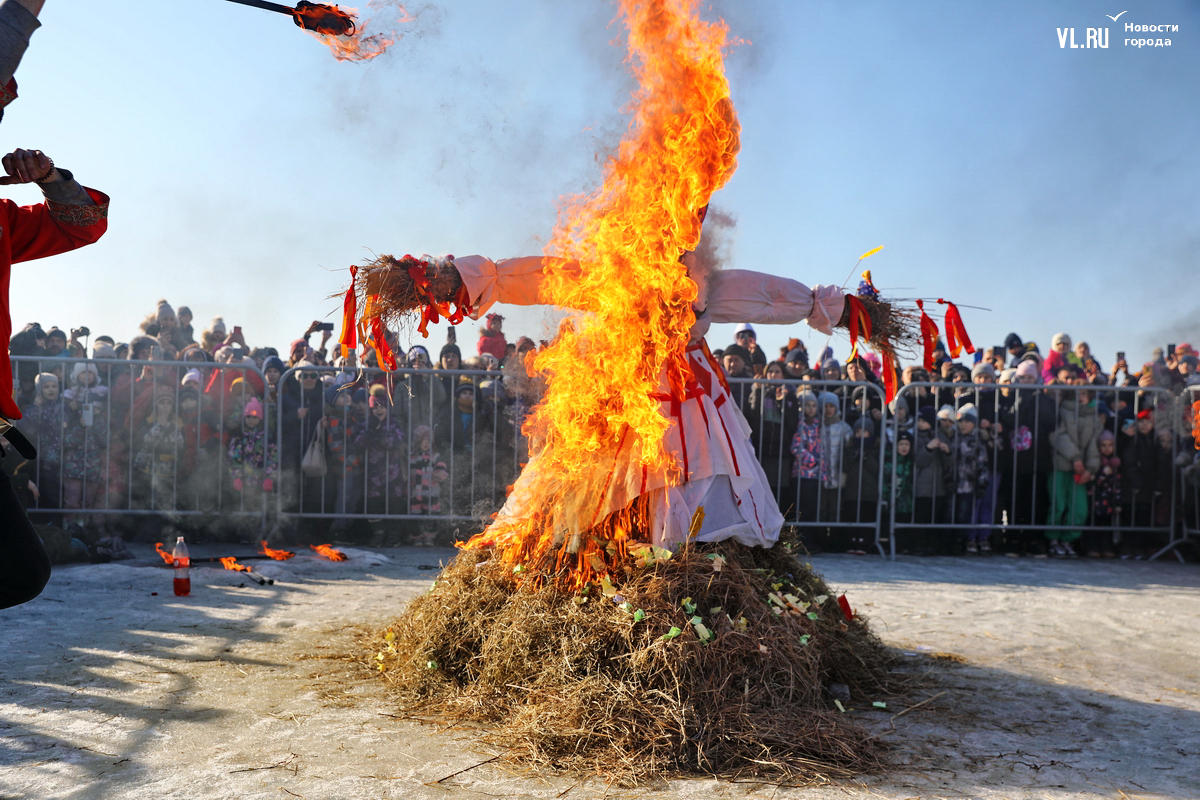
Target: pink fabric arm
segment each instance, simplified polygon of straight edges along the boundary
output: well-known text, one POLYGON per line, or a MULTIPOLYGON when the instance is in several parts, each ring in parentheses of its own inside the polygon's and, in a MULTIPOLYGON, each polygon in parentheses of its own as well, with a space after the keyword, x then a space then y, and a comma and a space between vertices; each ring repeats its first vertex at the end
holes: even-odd
POLYGON ((519 257, 494 261, 479 255, 455 257, 454 263, 470 295, 474 309, 473 318, 478 319, 495 303, 503 303, 515 305, 534 305, 547 302, 540 297, 544 263, 552 257, 537 256, 519 257))
POLYGON ((817 286, 810 288, 792 279, 744 270, 720 270, 709 277, 707 312, 712 323, 746 322, 764 324, 792 324, 803 320, 816 330, 829 334, 841 316, 844 302, 843 290, 835 286, 817 286))

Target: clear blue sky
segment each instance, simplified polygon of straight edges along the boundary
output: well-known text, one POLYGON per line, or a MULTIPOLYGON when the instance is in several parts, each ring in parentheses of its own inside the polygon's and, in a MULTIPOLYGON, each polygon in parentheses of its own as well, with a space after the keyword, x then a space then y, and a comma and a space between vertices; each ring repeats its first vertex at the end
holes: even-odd
MULTIPOLYGON (((109 233, 98 245, 13 269, 13 324, 81 325, 126 341, 161 296, 195 310, 197 334, 215 314, 243 327, 251 344, 284 347, 314 318, 335 320, 348 265, 371 253, 479 253, 500 257, 538 252, 553 227, 558 197, 594 186, 601 156, 624 129, 619 110, 630 92, 611 2, 449 0, 421 6, 392 51, 367 64, 341 63, 284 17, 218 0, 87 3, 50 0, 19 73, 21 95, 0 126, 0 148, 37 147, 113 198, 109 233)), ((963 311, 976 344, 999 344, 1010 329, 1045 346, 1058 329, 1088 341, 1106 366, 1119 348, 1140 362, 1156 344, 1200 340, 1200 294, 1193 284, 1200 244, 1200 7, 1192 0, 869 1, 731 0, 712 6, 748 44, 729 53, 729 73, 744 132, 739 170, 713 203, 738 218, 730 266, 779 273, 810 283, 844 283, 857 256, 882 243, 886 249, 868 261, 881 288, 896 296, 948 297, 993 311, 963 311), (1170 48, 1126 48, 1124 23, 1180 25, 1170 48), (1060 48, 1056 28, 1110 28, 1107 50, 1060 48)), ((508 333, 543 335, 544 311, 511 308, 508 333)), ((788 336, 804 334, 811 350, 825 339, 801 328, 760 330, 759 341, 772 353, 788 336)), ((38 193, 31 187, 5 187, 6 196, 32 203, 38 193)), ((709 337, 714 348, 732 340, 732 330, 720 325, 709 337)), ((466 324, 459 341, 473 344, 476 325, 466 324)), ((435 350, 445 339, 440 329, 428 340, 435 350)))

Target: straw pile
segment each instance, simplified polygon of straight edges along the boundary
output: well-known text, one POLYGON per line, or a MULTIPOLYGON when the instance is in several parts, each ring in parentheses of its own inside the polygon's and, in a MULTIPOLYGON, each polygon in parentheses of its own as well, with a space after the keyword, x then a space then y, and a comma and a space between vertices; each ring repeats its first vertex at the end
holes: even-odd
POLYGON ((860 706, 886 693, 892 659, 859 616, 848 618, 823 581, 781 544, 769 551, 728 542, 690 547, 668 558, 666 551, 643 549, 630 556, 621 579, 590 585, 580 595, 525 579, 483 549, 464 549, 432 586, 371 643, 371 660, 410 716, 487 725, 486 740, 506 747, 505 759, 536 768, 578 774, 597 774, 626 785, 677 774, 757 775, 780 780, 815 782, 860 773, 880 765, 881 745, 836 709, 827 687, 844 683, 860 706))

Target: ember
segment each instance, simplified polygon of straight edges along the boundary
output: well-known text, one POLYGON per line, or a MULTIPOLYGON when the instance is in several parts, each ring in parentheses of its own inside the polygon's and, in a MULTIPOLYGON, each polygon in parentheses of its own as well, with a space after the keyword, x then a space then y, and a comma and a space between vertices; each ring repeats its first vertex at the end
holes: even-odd
POLYGON ((163 559, 167 565, 174 565, 174 560, 172 554, 165 550, 164 546, 161 542, 157 542, 154 547, 158 553, 163 559))
POLYGON ((283 561, 293 558, 296 555, 294 551, 280 550, 270 548, 264 539, 260 544, 261 547, 260 554, 266 556, 272 560, 283 561))
POLYGON ((310 548, 315 551, 320 555, 332 561, 338 562, 347 560, 347 556, 342 552, 334 548, 327 544, 322 544, 318 545, 310 545, 310 548))

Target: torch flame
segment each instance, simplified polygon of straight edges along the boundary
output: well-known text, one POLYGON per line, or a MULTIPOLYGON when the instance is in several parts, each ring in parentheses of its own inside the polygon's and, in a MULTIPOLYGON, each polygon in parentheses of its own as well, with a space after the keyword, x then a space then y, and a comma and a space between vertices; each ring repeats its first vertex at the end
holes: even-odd
POLYGON ((468 547, 493 546, 504 561, 557 574, 569 588, 578 588, 606 573, 625 553, 626 542, 645 529, 648 511, 644 496, 614 504, 612 498, 628 494, 615 467, 620 453, 643 475, 665 475, 668 485, 678 485, 684 477, 663 442, 670 424, 656 397, 665 373, 669 391, 683 386, 689 373, 684 353, 695 317, 691 307, 698 291, 680 257, 699 243, 703 211, 711 197, 735 172, 740 129, 724 73, 722 51, 729 43, 726 24, 701 20, 698 0, 619 0, 619 13, 627 27, 630 58, 638 83, 628 133, 606 165, 603 185, 590 195, 567 199, 547 254, 579 262, 580 271, 548 258, 543 286, 544 301, 586 312, 564 323, 555 342, 533 356, 533 368, 548 378, 548 392, 525 426, 525 433, 544 447, 516 487, 525 508, 538 510, 521 517, 501 515, 488 529, 468 542, 468 547), (626 508, 600 518, 604 508, 626 508))
POLYGON ((295 556, 295 552, 290 551, 273 549, 269 547, 267 541, 263 540, 261 543, 261 548, 260 553, 274 560, 281 561, 287 560, 295 556))
POLYGON ((250 572, 250 567, 237 563, 236 558, 234 557, 222 557, 219 560, 226 570, 250 572))
POLYGON ((163 559, 167 565, 174 565, 174 560, 173 555, 166 550, 161 542, 157 542, 154 547, 158 553, 163 559))
POLYGON ((320 555, 332 561, 338 562, 347 560, 347 556, 342 552, 332 547, 328 544, 322 544, 318 545, 310 545, 310 548, 315 551, 320 555))
POLYGON ((334 36, 353 36, 356 28, 354 12, 343 11, 337 5, 332 6, 300 0, 292 12, 295 23, 302 28, 322 34, 334 36))
MULTIPOLYGON (((357 22, 358 10, 300 0, 293 11, 295 24, 306 29, 329 48, 338 61, 365 61, 376 57, 394 43, 396 34, 393 29, 386 32, 369 32, 374 18, 368 18, 361 23, 357 22)), ((374 0, 369 5, 374 11, 380 11, 384 7, 390 7, 386 26, 394 26, 414 20, 402 6, 392 0, 374 0)))

